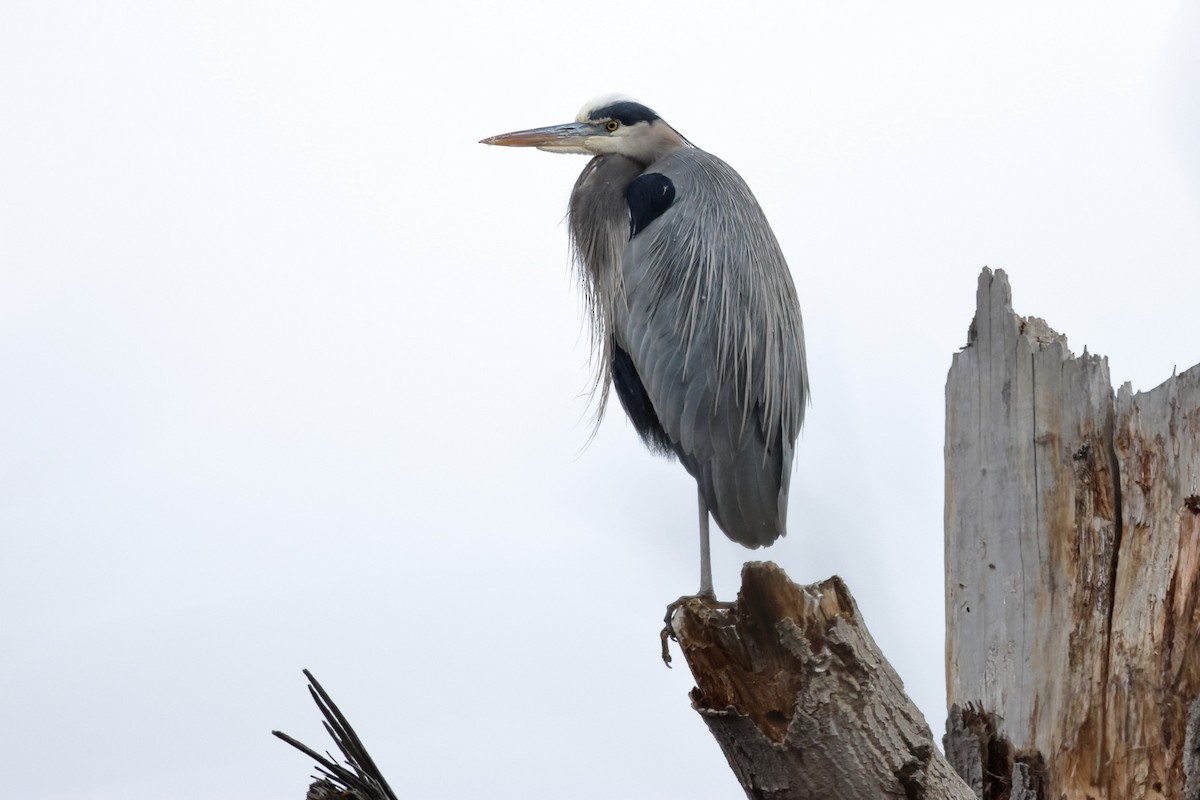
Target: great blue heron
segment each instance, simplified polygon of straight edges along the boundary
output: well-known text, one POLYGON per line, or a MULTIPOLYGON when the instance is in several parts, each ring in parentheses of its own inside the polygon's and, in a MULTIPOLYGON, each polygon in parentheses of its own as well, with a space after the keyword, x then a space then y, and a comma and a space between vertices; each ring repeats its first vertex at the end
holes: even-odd
POLYGON ((757 201, 739 175, 721 160, 695 147, 649 108, 627 98, 609 96, 586 104, 573 123, 501 134, 481 142, 595 156, 577 179, 569 203, 569 232, 589 307, 598 365, 599 416, 612 386, 638 434, 652 452, 677 457, 698 484, 701 545, 701 595, 713 597, 708 528, 709 513, 732 540, 751 548, 768 545, 784 534, 794 443, 803 421, 808 392, 801 314, 794 285, 779 245, 757 201))

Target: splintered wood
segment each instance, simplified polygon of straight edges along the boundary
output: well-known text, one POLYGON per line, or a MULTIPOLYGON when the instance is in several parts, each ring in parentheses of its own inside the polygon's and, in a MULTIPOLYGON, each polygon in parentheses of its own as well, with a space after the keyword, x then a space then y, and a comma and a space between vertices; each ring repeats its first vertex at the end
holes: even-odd
POLYGON ((694 708, 702 715, 750 798, 844 800, 885 797, 933 800, 974 797, 935 747, 928 726, 864 626, 855 603, 844 583, 837 577, 809 586, 796 586, 780 568, 770 562, 746 563, 737 602, 729 606, 697 598, 683 599, 672 608, 671 625, 697 684, 691 695, 694 708))
POLYGON ((1123 800, 1200 798, 1200 776, 1186 744, 1200 708, 1200 579, 1200 366, 1146 393, 1112 390, 1106 359, 1094 355, 1072 356, 1064 338, 1040 320, 1015 315, 1006 274, 985 269, 979 284, 976 315, 966 347, 954 357, 947 385, 946 504, 947 686, 951 713, 945 747, 953 763, 983 799, 1018 797, 1123 800))

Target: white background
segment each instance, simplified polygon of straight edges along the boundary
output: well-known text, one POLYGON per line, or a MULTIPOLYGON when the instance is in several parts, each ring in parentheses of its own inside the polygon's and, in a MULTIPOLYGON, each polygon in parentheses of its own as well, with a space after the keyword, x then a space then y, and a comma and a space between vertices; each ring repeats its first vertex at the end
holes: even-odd
MULTIPOLYGON (((640 98, 693 141, 735 165, 754 189, 789 257, 805 318, 814 401, 798 448, 787 539, 765 553, 801 582, 844 576, 876 637, 939 736, 944 724, 942 533, 944 379, 952 354, 965 342, 981 267, 1008 271, 1018 312, 1044 317, 1080 350, 1109 355, 1114 382, 1145 389, 1200 360, 1195 278, 1200 246, 1200 14, 1175 3, 845 4, 609 3, 7 3, 0 7, 0 742, 6 795, 27 798, 302 798, 309 760, 268 736, 273 727, 326 747, 299 670, 311 667, 349 714, 402 798, 734 798, 740 791, 687 697, 689 674, 660 664, 658 632, 665 603, 697 587, 693 483, 679 466, 649 457, 617 409, 588 443, 588 345, 561 218, 583 158, 479 146, 484 135, 571 120, 590 97, 617 90, 640 98)), ((718 535, 714 553, 717 593, 732 597, 746 552, 718 535)))

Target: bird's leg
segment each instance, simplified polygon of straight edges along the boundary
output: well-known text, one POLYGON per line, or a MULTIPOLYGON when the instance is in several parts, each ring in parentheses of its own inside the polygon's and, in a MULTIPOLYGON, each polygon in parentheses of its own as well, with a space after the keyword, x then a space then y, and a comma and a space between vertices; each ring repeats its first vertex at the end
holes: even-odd
POLYGON ((715 599, 715 593, 713 585, 710 552, 709 525, 709 511, 702 491, 698 488, 699 525, 700 537, 700 564, 701 578, 698 596, 715 599))
MULTIPOLYGON (((709 535, 709 511, 703 494, 698 488, 698 508, 699 512, 701 581, 697 597, 717 606, 732 607, 732 603, 717 603, 712 578, 709 535)), ((684 602, 695 598, 684 595, 668 606, 664 621, 664 627, 660 634, 662 649, 662 658, 667 667, 671 666, 671 658, 668 646, 668 639, 677 639, 673 626, 673 617, 675 612, 684 602)))

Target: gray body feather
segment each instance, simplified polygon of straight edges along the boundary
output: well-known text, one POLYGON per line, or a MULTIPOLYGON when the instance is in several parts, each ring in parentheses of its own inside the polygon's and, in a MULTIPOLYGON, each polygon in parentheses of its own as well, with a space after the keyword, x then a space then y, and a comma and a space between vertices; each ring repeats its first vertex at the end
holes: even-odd
POLYGON ((672 150, 648 165, 619 154, 597 155, 583 171, 572 194, 569 214, 570 232, 590 312, 597 363, 598 416, 604 412, 610 385, 614 343, 629 354, 675 455, 697 481, 701 493, 718 524, 731 539, 749 547, 768 545, 784 534, 794 442, 802 425, 808 390, 801 316, 795 289, 782 252, 756 200, 740 176, 718 158, 686 145, 672 150), (625 190, 642 173, 659 173, 670 179, 676 190, 674 204, 632 238, 625 190))

